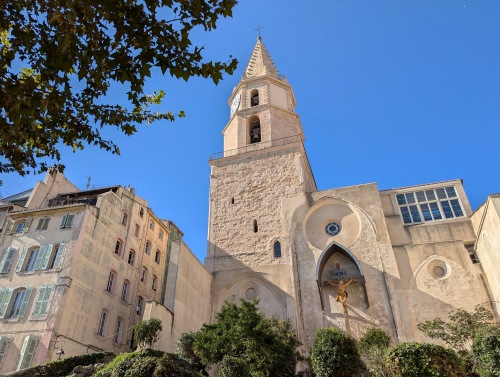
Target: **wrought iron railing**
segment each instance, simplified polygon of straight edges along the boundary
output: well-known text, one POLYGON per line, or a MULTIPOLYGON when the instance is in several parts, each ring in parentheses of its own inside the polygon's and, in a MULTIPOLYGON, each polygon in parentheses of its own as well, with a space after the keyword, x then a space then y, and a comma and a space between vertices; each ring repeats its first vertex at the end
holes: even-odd
POLYGON ((224 151, 211 154, 210 156, 210 160, 214 160, 239 154, 242 154, 259 150, 267 149, 272 147, 285 145, 301 141, 303 141, 302 135, 294 135, 294 136, 278 139, 273 140, 265 142, 261 142, 252 144, 239 148, 224 151))

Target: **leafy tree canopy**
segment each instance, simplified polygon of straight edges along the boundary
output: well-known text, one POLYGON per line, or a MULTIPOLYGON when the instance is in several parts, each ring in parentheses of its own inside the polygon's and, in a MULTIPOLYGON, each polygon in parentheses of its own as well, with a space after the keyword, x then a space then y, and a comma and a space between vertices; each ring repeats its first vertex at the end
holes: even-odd
POLYGON ((258 301, 248 301, 242 300, 238 305, 234 302, 226 302, 218 314, 213 324, 205 324, 195 337, 194 348, 204 365, 210 365, 221 363, 221 376, 232 376, 239 368, 250 376, 258 376, 288 377, 295 375, 296 355, 296 349, 299 345, 296 335, 289 321, 283 321, 276 318, 266 318, 258 308, 258 301))
POLYGON ((147 95, 143 93, 144 84, 155 67, 175 78, 187 80, 194 75, 209 78, 217 83, 224 73, 232 73, 236 67, 236 59, 225 62, 206 62, 202 55, 203 47, 195 45, 190 41, 190 33, 197 27, 209 31, 216 28, 219 17, 230 17, 237 0, 121 0, 115 1, 81 0, 17 0, 2 2, 0 24, 0 173, 16 171, 23 176, 32 171, 37 173, 48 170, 53 163, 58 170, 62 170, 60 147, 66 145, 76 150, 83 149, 85 145, 94 145, 119 155, 119 147, 111 140, 107 140, 100 134, 104 128, 113 127, 128 135, 135 134, 138 125, 146 124, 163 119, 174 121, 175 115, 171 112, 161 112, 156 109, 164 96, 163 91, 147 95), (126 105, 111 103, 106 96, 111 86, 124 84, 128 100, 126 105))
POLYGON ((418 329, 431 339, 440 339, 446 344, 460 353, 465 354, 471 347, 473 338, 478 331, 490 325, 494 315, 482 306, 477 305, 474 312, 469 312, 463 309, 459 309, 452 311, 448 314, 448 323, 439 318, 421 323, 417 325, 418 329))
POLYGON ((500 376, 500 326, 490 326, 482 329, 476 333, 473 341, 472 352, 476 359, 475 368, 478 373, 481 377, 500 376))
POLYGON ((144 348, 145 345, 148 348, 152 348, 159 338, 162 329, 162 325, 161 320, 154 318, 148 320, 144 320, 134 326, 134 339, 140 348, 144 348))

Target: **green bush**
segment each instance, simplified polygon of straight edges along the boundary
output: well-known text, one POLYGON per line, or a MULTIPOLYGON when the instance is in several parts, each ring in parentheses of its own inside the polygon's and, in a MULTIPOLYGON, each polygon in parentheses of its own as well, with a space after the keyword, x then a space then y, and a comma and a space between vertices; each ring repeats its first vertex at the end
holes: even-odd
POLYGON ((328 329, 319 329, 316 334, 316 339, 313 346, 311 356, 312 368, 317 377, 348 377, 356 375, 362 368, 362 364, 355 342, 352 338, 336 328, 330 328, 328 329))
POLYGON ((219 367, 218 377, 249 377, 251 376, 249 367, 244 359, 243 359, 229 355, 225 355, 222 360, 219 367))
POLYGON ((490 326, 479 331, 475 336, 473 342, 472 351, 477 363, 475 370, 481 377, 500 376, 500 327, 496 326, 490 326))
POLYGON ((96 353, 73 356, 65 359, 55 361, 45 364, 37 366, 31 370, 32 377, 48 377, 65 376, 71 373, 76 366, 86 366, 106 362, 115 355, 110 352, 99 352, 101 353, 96 353))
POLYGON ((364 355, 368 355, 372 350, 377 349, 385 349, 389 348, 391 342, 391 338, 384 330, 377 328, 371 328, 367 330, 367 331, 359 341, 359 348, 360 352, 364 355))
POLYGON ((160 334, 159 334, 162 329, 162 325, 160 320, 155 318, 143 321, 134 326, 134 339, 140 348, 144 348, 146 346, 151 349, 159 338, 160 334))
POLYGON ((464 377, 466 376, 462 362, 458 355, 452 350, 433 344, 409 342, 410 343, 401 343, 392 348, 388 355, 388 364, 392 371, 396 377, 464 377))

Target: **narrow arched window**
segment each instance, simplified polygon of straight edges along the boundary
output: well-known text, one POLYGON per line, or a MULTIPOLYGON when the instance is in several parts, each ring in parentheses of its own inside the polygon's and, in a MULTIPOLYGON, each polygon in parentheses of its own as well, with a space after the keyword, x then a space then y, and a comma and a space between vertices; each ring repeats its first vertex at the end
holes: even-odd
POLYGON ((257 89, 255 89, 251 91, 251 107, 259 105, 259 93, 257 89))
POLYGON ((258 231, 258 227, 257 220, 254 220, 253 223, 253 229, 254 233, 257 233, 258 231))
POLYGON ((250 130, 249 134, 250 138, 250 143, 256 143, 261 141, 261 130, 260 121, 257 117, 251 121, 250 126, 250 130))
POLYGON ((130 249, 128 257, 128 264, 132 266, 134 265, 135 257, 135 251, 132 249, 130 249))
POLYGON ((281 245, 279 241, 276 241, 274 244, 274 258, 281 258, 282 254, 281 253, 281 245))

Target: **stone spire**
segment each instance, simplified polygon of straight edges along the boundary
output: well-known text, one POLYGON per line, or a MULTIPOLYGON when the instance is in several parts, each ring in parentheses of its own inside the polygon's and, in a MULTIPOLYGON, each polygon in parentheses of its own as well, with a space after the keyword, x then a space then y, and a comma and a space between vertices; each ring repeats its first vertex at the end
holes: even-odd
POLYGON ((275 78, 280 80, 279 74, 271 58, 269 53, 266 48, 262 42, 261 38, 259 35, 251 57, 245 72, 242 78, 252 78, 267 75, 275 78))

